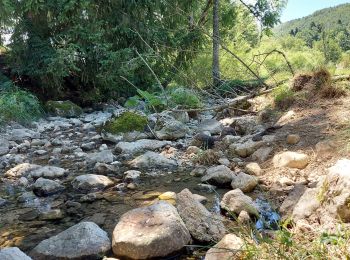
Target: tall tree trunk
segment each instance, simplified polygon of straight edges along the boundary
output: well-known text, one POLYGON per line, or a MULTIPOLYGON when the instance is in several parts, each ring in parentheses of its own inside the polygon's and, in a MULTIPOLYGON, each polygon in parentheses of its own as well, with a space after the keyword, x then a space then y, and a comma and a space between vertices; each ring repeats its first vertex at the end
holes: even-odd
POLYGON ((214 87, 219 85, 220 83, 220 75, 219 54, 220 43, 219 26, 219 0, 214 0, 213 11, 213 58, 212 69, 213 81, 214 87))

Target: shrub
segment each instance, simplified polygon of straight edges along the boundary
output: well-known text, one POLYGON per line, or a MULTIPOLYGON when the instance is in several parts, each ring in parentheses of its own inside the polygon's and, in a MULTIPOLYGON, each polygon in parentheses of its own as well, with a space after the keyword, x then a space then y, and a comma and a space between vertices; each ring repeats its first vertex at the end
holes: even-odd
POLYGON ((124 133, 132 131, 143 131, 146 126, 148 122, 147 117, 131 112, 124 112, 122 115, 117 118, 113 119, 109 121, 104 125, 102 129, 107 132, 113 134, 124 133))
POLYGON ((26 91, 17 88, 13 88, 9 90, 3 90, 0 94, 0 123, 5 123, 11 121, 15 121, 21 123, 26 124, 42 116, 43 112, 41 105, 38 99, 33 95, 26 91))
POLYGON ((169 96, 169 101, 171 106, 179 106, 183 108, 199 108, 203 107, 203 104, 198 96, 194 91, 184 88, 180 87, 170 91, 169 96))

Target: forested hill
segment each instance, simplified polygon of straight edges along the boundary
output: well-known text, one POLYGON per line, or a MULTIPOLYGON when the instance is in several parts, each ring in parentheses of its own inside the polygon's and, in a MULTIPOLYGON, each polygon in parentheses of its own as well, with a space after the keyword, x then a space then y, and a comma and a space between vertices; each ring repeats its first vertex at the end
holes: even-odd
POLYGON ((327 8, 317 11, 311 15, 284 23, 276 27, 274 31, 278 36, 284 36, 290 34, 294 32, 298 32, 309 29, 312 24, 322 24, 326 29, 330 29, 334 30, 338 28, 340 29, 344 27, 350 27, 350 3, 346 4, 339 5, 335 7, 327 8))

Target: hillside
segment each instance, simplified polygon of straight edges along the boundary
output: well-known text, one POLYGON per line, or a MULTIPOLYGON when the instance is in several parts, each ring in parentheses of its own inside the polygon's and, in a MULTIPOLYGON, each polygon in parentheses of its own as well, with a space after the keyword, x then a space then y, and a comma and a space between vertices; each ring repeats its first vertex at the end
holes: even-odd
POLYGON ((282 24, 278 26, 274 29, 275 34, 279 36, 283 36, 289 34, 293 29, 294 31, 297 27, 299 32, 304 30, 305 28, 309 28, 311 23, 319 24, 323 24, 326 29, 332 29, 334 30, 341 27, 348 27, 350 24, 350 3, 348 4, 343 4, 335 7, 327 8, 318 11, 308 16, 290 21, 282 24), (338 22, 341 21, 341 23, 338 22))

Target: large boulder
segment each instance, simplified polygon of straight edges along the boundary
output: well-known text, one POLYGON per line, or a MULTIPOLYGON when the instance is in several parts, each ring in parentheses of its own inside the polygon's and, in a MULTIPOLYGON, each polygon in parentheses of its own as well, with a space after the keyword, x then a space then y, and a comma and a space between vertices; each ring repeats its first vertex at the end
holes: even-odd
POLYGON ((146 139, 142 139, 134 142, 119 142, 116 146, 116 151, 126 154, 134 154, 146 151, 147 150, 155 150, 163 147, 171 143, 172 142, 167 141, 163 141, 146 139))
POLYGON ((32 171, 37 169, 41 167, 39 165, 26 163, 22 163, 10 169, 6 172, 5 171, 4 177, 9 178, 19 178, 23 176, 23 177, 29 175, 31 171, 32 171))
POLYGON ((112 180, 107 177, 102 175, 90 174, 85 174, 75 177, 75 178, 72 182, 72 186, 76 189, 87 192, 94 191, 102 190, 114 184, 112 180))
POLYGON ((237 259, 241 259, 241 255, 242 256, 245 243, 242 239, 233 234, 228 234, 223 237, 221 241, 208 250, 205 256, 205 260, 217 260, 232 259, 230 260, 237 259))
POLYGON ((245 211, 251 215, 253 215, 258 216, 259 214, 257 209, 253 201, 250 197, 245 195, 240 189, 236 189, 230 191, 225 194, 224 195, 220 203, 220 207, 225 210, 229 212, 234 213, 238 215, 242 212, 240 211, 245 211))
POLYGON ((66 172, 66 170, 62 168, 53 166, 41 166, 37 168, 35 168, 27 174, 23 176, 25 177, 38 178, 42 177, 46 178, 51 179, 59 178, 64 176, 66 172))
POLYGON ((207 169, 206 173, 201 179, 202 182, 207 182, 214 185, 219 186, 225 186, 230 185, 230 184, 235 176, 235 173, 228 168, 229 167, 222 165, 218 165, 220 166, 214 166, 207 169))
POLYGON ((53 166, 42 166, 34 164, 24 163, 22 163, 10 169, 6 172, 5 172, 4 176, 8 178, 18 178, 22 177, 37 178, 43 177, 45 178, 52 179, 59 178, 64 176, 66 172, 66 170, 62 168, 53 166))
POLYGON ((255 151, 252 155, 252 159, 261 163, 265 162, 269 157, 273 150, 273 147, 261 147, 255 151))
POLYGON ((275 155, 273 159, 273 163, 275 168, 286 167, 292 168, 303 169, 308 165, 309 161, 309 156, 305 154, 296 152, 286 151, 288 152, 283 152, 275 155))
POLYGON ((90 163, 95 163, 99 162, 100 163, 112 163, 114 160, 114 156, 111 150, 104 150, 102 151, 90 154, 89 153, 87 158, 90 163))
POLYGON ((116 256, 134 259, 147 259, 167 256, 180 250, 190 242, 191 238, 189 232, 180 217, 175 207, 168 203, 163 201, 157 203, 150 206, 134 209, 128 212, 123 215, 113 231, 112 246, 113 251, 116 256))
POLYGON ((102 132, 109 133, 115 135, 123 135, 124 133, 137 132, 144 132, 147 126, 148 122, 148 120, 146 116, 130 111, 126 111, 122 113, 117 117, 111 119, 104 124, 102 128, 102 132))
POLYGON ((249 175, 244 173, 245 172, 239 172, 233 179, 231 183, 231 187, 234 189, 239 189, 243 192, 251 192, 258 184, 258 179, 254 176, 249 175))
POLYGON ((317 198, 321 201, 323 206, 328 214, 334 218, 339 218, 342 222, 349 223, 350 221, 350 210, 349 206, 350 200, 350 160, 346 159, 341 159, 343 160, 338 160, 336 164, 328 169, 328 173, 325 179, 319 183, 318 187, 317 198))
POLYGON ((175 160, 169 159, 162 155, 155 152, 149 151, 144 154, 137 157, 133 160, 130 162, 130 166, 136 168, 140 169, 145 168, 145 169, 154 168, 170 168, 177 167, 177 163, 175 160))
POLYGON ((257 117, 255 116, 242 116, 244 117, 239 117, 234 119, 233 123, 230 125, 236 130, 239 135, 247 135, 252 134, 258 131, 262 131, 263 130, 263 126, 259 125, 258 122, 257 117))
POLYGON ((13 129, 11 130, 9 140, 12 141, 21 142, 25 140, 37 138, 40 138, 40 133, 34 131, 26 128, 16 128, 18 129, 13 129))
POLYGON ((200 242, 205 242, 207 243, 219 241, 225 234, 225 227, 223 224, 222 219, 219 215, 215 215, 209 212, 196 198, 188 189, 185 189, 176 195, 176 206, 181 217, 190 233, 194 239, 200 242))
POLYGON ((319 193, 317 188, 309 188, 304 191, 304 192, 294 207, 292 213, 292 219, 295 221, 301 220, 310 217, 319 208, 321 204, 318 198, 319 193))
POLYGON ((255 142, 250 139, 250 140, 247 141, 242 143, 235 143, 230 145, 229 148, 229 152, 232 154, 236 154, 243 158, 247 157, 251 155, 262 146, 266 143, 262 141, 255 142))
POLYGON ((189 128, 184 124, 178 121, 174 120, 172 121, 166 122, 162 128, 158 131, 156 131, 156 136, 161 140, 177 140, 177 139, 185 137, 188 132, 189 132, 189 128))
POLYGON ((99 259, 103 257, 103 255, 109 251, 111 247, 111 243, 107 233, 100 228, 99 226, 92 222, 81 222, 54 236, 39 243, 32 251, 30 255, 36 260, 53 259, 51 260, 70 259, 78 260, 91 259, 99 259))
POLYGON ((70 101, 48 101, 46 104, 46 108, 49 113, 56 116, 65 117, 76 117, 80 116, 83 112, 82 108, 70 101))
POLYGON ((40 177, 42 178, 37 179, 33 186, 33 190, 36 195, 39 196, 49 196, 63 191, 65 188, 64 186, 53 180, 47 179, 40 177))
POLYGON ((31 258, 21 251, 19 248, 15 247, 7 247, 9 248, 4 248, 0 250, 0 259, 3 260, 32 260, 32 258, 31 258))
POLYGON ((303 185, 301 184, 297 184, 290 192, 281 205, 279 211, 284 219, 286 219, 290 217, 296 204, 297 204, 301 197, 304 193, 307 188, 303 185))
POLYGON ((210 132, 210 134, 220 134, 224 126, 223 126, 221 122, 220 122, 215 119, 208 119, 202 121, 198 128, 198 132, 210 132))
POLYGON ((8 153, 9 151, 9 141, 5 139, 0 137, 0 156, 8 153))

